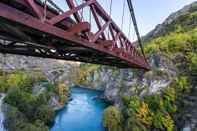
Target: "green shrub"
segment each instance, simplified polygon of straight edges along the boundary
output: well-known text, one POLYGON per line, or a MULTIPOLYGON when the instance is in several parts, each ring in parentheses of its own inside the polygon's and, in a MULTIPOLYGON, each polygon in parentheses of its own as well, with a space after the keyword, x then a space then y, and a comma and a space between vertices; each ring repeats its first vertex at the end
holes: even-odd
POLYGON ((155 112, 159 110, 164 110, 163 101, 163 100, 159 94, 154 94, 156 95, 146 96, 144 99, 145 103, 148 103, 149 107, 151 110, 151 111, 155 112))
POLYGON ((175 84, 177 92, 182 93, 189 92, 191 88, 191 86, 188 81, 188 77, 182 76, 178 76, 180 77, 176 78, 176 83, 175 84))
POLYGON ((58 83, 55 88, 56 88, 56 93, 58 94, 59 98, 59 100, 60 104, 64 105, 67 101, 68 103, 69 91, 69 87, 68 87, 63 83, 58 83))
POLYGON ((103 124, 105 128, 109 131, 121 131, 122 129, 121 124, 121 120, 122 118, 121 113, 118 108, 117 108, 113 106, 110 106, 112 107, 107 107, 109 108, 105 109, 103 116, 103 124))
POLYGON ((50 94, 51 96, 50 92, 44 91, 43 92, 36 96, 35 95, 36 99, 36 105, 40 105, 47 104, 49 99, 50 99, 50 94))
POLYGON ((4 99, 4 101, 10 108, 11 109, 7 109, 5 120, 6 126, 8 130, 9 131, 48 131, 48 126, 53 119, 55 114, 54 110, 49 106, 49 101, 53 95, 54 96, 59 97, 59 100, 61 104, 65 104, 66 101, 68 101, 69 93, 69 89, 66 85, 62 83, 58 83, 57 85, 53 85, 49 83, 48 82, 44 76, 39 72, 26 72, 18 71, 14 72, 8 73, 6 75, 2 76, 0 76, 0 90, 8 93, 4 99), (37 94, 32 92, 33 86, 41 81, 44 90, 43 91, 38 93, 37 94), (45 83, 43 85, 43 82, 47 82, 45 83))
POLYGON ((7 106, 6 112, 3 114, 5 114, 5 118, 6 118, 4 122, 4 124, 7 130, 10 131, 48 131, 48 127, 42 122, 43 121, 37 120, 31 123, 29 123, 27 118, 19 111, 18 110, 16 107, 11 106, 7 106))
POLYGON ((34 115, 34 119, 38 119, 42 121, 43 123, 47 125, 50 124, 50 123, 54 117, 55 113, 48 105, 40 105, 39 108, 38 106, 34 115))
POLYGON ((2 76, 0 76, 0 92, 5 92, 3 93, 7 92, 8 88, 8 83, 6 82, 6 78, 2 76))
POLYGON ((6 103, 17 108, 19 111, 24 113, 26 117, 32 119, 34 115, 35 108, 36 108, 35 104, 36 100, 35 97, 34 97, 30 94, 19 89, 14 89, 10 90, 4 100, 6 103))
POLYGON ((31 90, 33 85, 34 84, 47 79, 46 78, 41 72, 35 72, 37 71, 33 72, 34 71, 30 72, 16 71, 15 72, 7 73, 3 74, 5 75, 0 75, 0 91, 2 92, 6 92, 11 88, 20 88, 22 90, 29 92, 33 91, 31 90))
POLYGON ((124 97, 123 102, 125 106, 123 112, 126 125, 125 130, 127 131, 134 130, 138 131, 143 131, 155 129, 165 130, 169 131, 173 131, 174 129, 174 122, 171 116, 171 114, 175 113, 177 109, 176 106, 176 93, 174 88, 170 87, 167 87, 163 92, 163 93, 144 97, 143 99, 138 97, 139 96, 134 96, 130 98, 128 97, 124 97))
POLYGON ((24 123, 22 122, 17 124, 17 125, 14 129, 14 131, 48 131, 49 130, 47 126, 42 123, 44 122, 40 121, 36 121, 35 124, 28 123, 24 123))

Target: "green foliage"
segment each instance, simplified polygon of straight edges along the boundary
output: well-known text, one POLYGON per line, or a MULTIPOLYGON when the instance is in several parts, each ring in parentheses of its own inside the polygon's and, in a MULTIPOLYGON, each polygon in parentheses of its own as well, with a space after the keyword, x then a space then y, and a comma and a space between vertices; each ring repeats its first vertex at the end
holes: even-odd
POLYGON ((109 108, 105 109, 103 117, 103 124, 105 128, 109 131, 121 131, 122 129, 121 124, 121 120, 122 118, 121 113, 118 108, 117 108, 113 106, 110 106, 112 107, 107 107, 109 108))
POLYGON ((63 104, 68 100, 69 92, 69 88, 62 84, 53 85, 47 82, 46 78, 41 75, 40 73, 36 72, 32 73, 20 72, 16 72, 8 73, 5 75, 0 76, 1 81, 0 82, 1 90, 3 87, 7 87, 3 91, 8 93, 4 99, 4 102, 9 105, 10 109, 7 110, 6 115, 6 126, 8 130, 13 131, 11 130, 18 131, 47 131, 49 123, 53 120, 55 112, 54 111, 49 105, 49 101, 53 95, 59 97, 60 102, 63 104), (42 85, 45 90, 43 90, 37 94, 33 94, 32 90, 33 86, 37 83, 44 82, 42 81, 46 81, 43 85, 42 85))
POLYGON ((51 121, 54 117, 54 111, 47 105, 40 105, 39 108, 38 106, 34 115, 37 117, 35 118, 40 120, 45 124, 50 124, 51 121))
POLYGON ((124 131, 138 131, 155 130, 155 129, 159 130, 174 131, 175 125, 175 123, 172 116, 177 112, 177 107, 176 103, 179 97, 190 90, 190 85, 188 81, 187 77, 180 76, 180 77, 174 79, 174 82, 163 90, 160 94, 157 94, 146 96, 142 98, 135 96, 130 97, 126 96, 122 97, 122 99, 124 106, 122 113, 123 114, 126 127, 124 127, 124 131))
POLYGON ((157 112, 159 110, 163 110, 164 106, 163 108, 163 101, 160 95, 158 94, 154 94, 156 95, 146 96, 144 99, 145 103, 148 103, 149 107, 151 107, 151 109, 153 112, 157 112))
POLYGON ((153 120, 152 116, 153 114, 150 110, 148 106, 149 105, 143 102, 142 101, 139 109, 137 113, 136 114, 137 119, 142 123, 148 127, 150 127, 152 124, 152 118, 153 120))
POLYGON ((17 107, 17 109, 21 112, 22 112, 29 118, 33 118, 34 108, 34 104, 36 100, 35 99, 31 94, 25 92, 18 89, 12 89, 14 90, 10 90, 4 100, 6 103, 15 107, 17 107))
POLYGON ((128 110, 129 108, 128 112, 128 116, 129 116, 133 115, 139 111, 140 105, 141 104, 140 101, 139 97, 135 96, 133 98, 132 96, 128 105, 128 110))
POLYGON ((0 75, 0 91, 5 92, 6 92, 11 88, 19 88, 26 91, 31 92, 31 87, 32 89, 33 84, 41 81, 46 80, 46 78, 42 73, 37 71, 28 72, 18 71, 14 71, 16 72, 7 73, 0 75))
POLYGON ((141 102, 140 98, 136 96, 132 96, 134 97, 123 97, 123 101, 125 106, 124 110, 123 110, 124 117, 126 120, 125 119, 126 126, 124 127, 125 131, 146 131, 146 127, 145 126, 140 119, 141 115, 141 113, 138 117, 137 114, 140 112, 141 102))
POLYGON ((22 113, 15 107, 9 105, 9 107, 7 104, 6 109, 6 111, 4 113, 6 118, 4 124, 5 126, 8 131, 48 131, 48 127, 41 121, 39 120, 34 121, 36 122, 30 123, 29 123, 27 118, 22 114, 24 113, 22 113))
POLYGON ((176 90, 174 88, 170 87, 169 87, 167 88, 166 88, 163 94, 163 105, 166 112, 171 113, 171 114, 176 112, 177 110, 176 104, 175 104, 177 97, 176 90))
POLYGON ((90 73, 93 71, 97 70, 102 67, 100 66, 102 65, 90 64, 82 64, 77 70, 76 68, 75 74, 77 74, 73 76, 73 81, 77 84, 85 84, 86 80, 87 82, 87 77, 89 74, 90 73))
MULTIPOLYGON (((197 78, 197 52, 197 28, 192 28, 188 29, 183 29, 186 31, 177 32, 179 31, 174 30, 174 32, 170 32, 169 34, 162 36, 152 40, 145 44, 145 50, 146 54, 150 55, 153 53, 163 54, 164 55, 168 57, 173 61, 175 65, 179 70, 180 75, 184 76, 188 76, 190 81, 193 85, 197 84, 196 80, 197 78)), ((190 15, 191 19, 197 19, 197 13, 193 14, 190 15)), ((181 28, 184 28, 184 26, 181 26, 181 28)), ((187 21, 187 19, 183 20, 186 21, 187 21)), ((196 21, 195 24, 197 24, 196 21)), ((185 22, 188 23, 190 22, 185 22)))
MULTIPOLYGON (((145 49, 146 54, 150 56, 153 54, 158 54, 166 57, 173 62, 176 68, 178 69, 179 77, 173 80, 172 84, 168 87, 163 90, 160 94, 156 94, 142 98, 136 97, 123 97, 124 108, 123 112, 126 125, 126 131, 133 131, 153 130, 157 130, 174 131, 175 124, 172 116, 177 112, 177 101, 184 93, 188 93, 191 88, 190 84, 195 85, 197 84, 197 37, 197 19, 196 4, 195 7, 191 7, 187 13, 183 13, 174 20, 169 24, 165 25, 160 32, 157 32, 157 34, 150 38, 146 38, 145 49)), ((153 70, 145 74, 145 78, 149 80, 156 79, 164 79, 169 78, 168 73, 158 70, 153 70)))
POLYGON ((164 127, 167 131, 174 131, 174 121, 170 115, 168 114, 164 115, 166 116, 161 117, 161 120, 164 127))
POLYGON ((50 122, 54 115, 54 111, 50 109, 47 105, 47 101, 42 99, 47 99, 45 98, 47 97, 42 94, 37 97, 36 97, 31 94, 18 89, 14 89, 10 91, 9 91, 7 95, 4 100, 6 103, 12 106, 17 108, 18 110, 24 114, 26 118, 27 118, 31 121, 34 121, 38 119, 43 121, 46 124, 50 123, 50 122), (43 105, 44 104, 46 105, 43 105))
POLYGON ((15 127, 15 131, 48 131, 49 130, 47 126, 45 125, 40 121, 36 122, 35 124, 27 123, 18 123, 16 129, 15 127))
POLYGON ((190 91, 191 87, 191 86, 188 81, 188 77, 182 76, 178 76, 180 77, 176 78, 176 87, 178 88, 176 88, 178 92, 183 93, 190 91))
POLYGON ((64 105, 67 101, 68 103, 69 91, 69 87, 68 87, 63 83, 59 83, 57 84, 55 90, 56 88, 56 93, 58 94, 60 101, 59 99, 60 104, 64 105))
POLYGON ((167 88, 160 94, 158 94, 147 96, 142 99, 141 98, 137 96, 130 97, 123 97, 124 108, 123 112, 125 121, 127 123, 125 129, 127 131, 139 131, 137 130, 142 131, 156 129, 171 131, 175 130, 174 129, 174 121, 171 115, 177 111, 176 102, 177 96, 176 91, 177 91, 173 86, 167 88))
POLYGON ((2 76, 0 76, 0 92, 7 92, 8 88, 8 83, 6 82, 6 78, 2 76))

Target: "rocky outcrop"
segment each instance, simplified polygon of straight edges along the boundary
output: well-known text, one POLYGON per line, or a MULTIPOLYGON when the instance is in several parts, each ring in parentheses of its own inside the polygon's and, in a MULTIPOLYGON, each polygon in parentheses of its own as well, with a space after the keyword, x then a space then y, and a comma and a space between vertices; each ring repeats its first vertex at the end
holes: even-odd
POLYGON ((51 59, 47 59, 41 58, 31 57, 15 55, 5 54, 7 55, 0 54, 0 69, 3 70, 7 71, 18 70, 41 70, 47 77, 51 82, 59 81, 69 79, 70 71, 72 71, 72 68, 75 67, 79 65, 79 63, 76 63, 65 61, 51 59))
POLYGON ((177 126, 181 128, 179 129, 183 129, 183 131, 196 131, 197 127, 197 109, 196 111, 197 107, 197 87, 193 87, 191 92, 184 95, 179 99, 177 103, 179 111, 175 116, 175 121, 177 126))
MULTIPOLYGON (((61 109, 65 106, 60 103, 60 98, 56 93, 52 92, 51 91, 50 97, 48 101, 48 103, 49 107, 50 107, 54 110, 56 111, 61 109)), ((41 82, 43 83, 38 83, 33 86, 32 90, 32 94, 36 96, 40 95, 40 94, 45 92, 47 89, 48 82, 41 82)))
POLYGON ((0 94, 0 131, 6 131, 6 129, 5 129, 3 124, 4 120, 4 114, 2 110, 3 98, 4 100, 5 94, 0 94))
POLYGON ((174 66, 173 62, 168 58, 164 56, 157 54, 155 54, 150 57, 149 61, 150 61, 152 67, 153 67, 151 71, 147 72, 131 69, 119 69, 107 67, 103 66, 91 71, 87 74, 86 78, 83 79, 86 81, 81 84, 82 86, 89 87, 95 89, 104 90, 104 96, 107 100, 115 103, 119 103, 121 98, 121 96, 129 96, 133 95, 137 93, 142 96, 147 95, 158 92, 160 90, 161 90, 166 87, 171 83, 171 79, 175 76, 176 76, 176 69, 174 66))

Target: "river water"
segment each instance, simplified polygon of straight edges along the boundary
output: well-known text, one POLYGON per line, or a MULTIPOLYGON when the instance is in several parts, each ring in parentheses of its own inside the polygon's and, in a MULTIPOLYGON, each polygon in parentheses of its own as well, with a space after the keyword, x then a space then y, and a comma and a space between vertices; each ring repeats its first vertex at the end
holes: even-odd
POLYGON ((110 106, 108 104, 101 100, 95 99, 95 97, 100 95, 103 93, 102 92, 86 89, 78 87, 74 87, 71 89, 72 99, 61 111, 57 112, 54 124, 50 130, 51 131, 104 131, 104 129, 102 125, 102 116, 104 109, 108 106, 110 106))

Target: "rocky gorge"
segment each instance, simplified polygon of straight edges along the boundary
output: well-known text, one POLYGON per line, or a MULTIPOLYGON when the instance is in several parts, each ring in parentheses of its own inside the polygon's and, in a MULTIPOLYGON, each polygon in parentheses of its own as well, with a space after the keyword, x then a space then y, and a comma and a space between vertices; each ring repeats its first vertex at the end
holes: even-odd
MULTIPOLYGON (((82 87, 90 88, 96 90, 100 90, 104 91, 102 98, 114 104, 115 108, 110 108, 110 112, 116 112, 117 116, 121 114, 113 110, 123 110, 123 108, 128 108, 127 112, 131 112, 132 115, 136 115, 140 123, 134 124, 129 122, 131 117, 127 114, 122 123, 124 123, 125 127, 129 127, 129 123, 133 127, 137 125, 139 128, 131 129, 135 131, 142 130, 152 130, 157 131, 164 130, 171 131, 175 130, 188 131, 196 131, 197 127, 197 87, 196 83, 197 79, 197 33, 197 4, 196 2, 184 7, 184 8, 168 17, 164 23, 157 26, 155 30, 152 31, 144 37, 145 49, 151 67, 151 71, 147 72, 135 69, 120 69, 113 67, 80 63, 65 62, 56 60, 37 58, 13 55, 5 54, 0 54, 0 69, 7 72, 15 70, 26 70, 24 71, 39 70, 44 74, 51 83, 55 83, 61 81, 68 86, 78 85, 82 87), (169 89, 171 92, 167 95, 175 101, 166 101, 164 91, 170 87, 175 87, 180 91, 179 86, 181 89, 181 95, 177 95, 169 89), (133 109, 132 105, 139 105, 138 109, 143 109, 144 114, 139 114, 139 110, 133 113, 132 109, 133 109), (173 128, 167 128, 165 124, 166 120, 171 122, 173 118, 173 122, 168 124, 173 128), (140 100, 134 100, 129 98, 133 96, 138 96, 140 100), (153 110, 154 104, 158 106, 162 110, 153 110), (123 98, 131 104, 124 106, 123 98), (164 98, 160 102, 159 99, 164 93, 164 98), (146 98, 147 96, 151 96, 151 102, 146 98), (169 111, 172 105, 174 111, 169 111), (163 114, 169 117, 165 118, 163 114), (176 95, 176 99, 172 97, 176 95), (169 102, 167 106, 164 105, 169 102)), ((49 101, 49 105, 56 110, 62 108, 62 104, 60 104, 58 96, 54 95, 49 101)), ((43 86, 38 84, 33 88, 33 92, 37 94, 45 88, 43 86)), ((106 128, 108 128, 108 121, 106 119, 106 128)), ((116 122, 117 118, 113 121, 110 121, 110 123, 116 122)))

